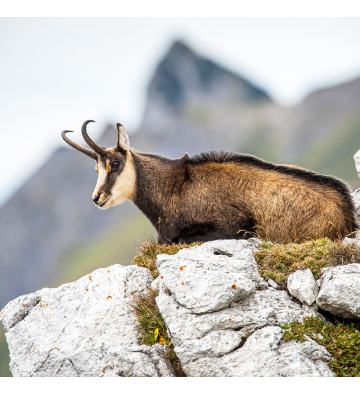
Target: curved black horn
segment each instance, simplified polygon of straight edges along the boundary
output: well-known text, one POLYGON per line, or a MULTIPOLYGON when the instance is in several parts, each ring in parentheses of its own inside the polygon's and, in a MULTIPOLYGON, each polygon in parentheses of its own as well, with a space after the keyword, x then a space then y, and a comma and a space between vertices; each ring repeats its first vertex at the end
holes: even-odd
POLYGON ((91 139, 88 135, 86 130, 87 124, 91 122, 96 122, 92 120, 88 120, 84 122, 82 126, 82 133, 83 137, 86 142, 97 154, 101 156, 105 156, 106 154, 106 153, 105 149, 104 149, 91 140, 91 139))
POLYGON ((65 142, 67 143, 74 148, 88 156, 96 160, 98 159, 98 155, 94 152, 93 151, 78 144, 70 140, 66 135, 66 133, 71 132, 73 131, 66 130, 62 132, 61 135, 65 142))

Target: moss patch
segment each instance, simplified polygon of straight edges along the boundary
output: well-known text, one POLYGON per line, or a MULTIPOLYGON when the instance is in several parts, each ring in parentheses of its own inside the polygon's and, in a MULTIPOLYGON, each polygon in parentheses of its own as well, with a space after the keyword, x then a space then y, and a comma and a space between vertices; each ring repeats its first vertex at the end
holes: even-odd
POLYGON ((132 264, 149 269, 154 279, 158 277, 159 273, 156 266, 156 258, 158 254, 163 254, 174 255, 179 251, 184 248, 189 248, 198 245, 202 244, 201 242, 189 244, 174 244, 166 245, 157 243, 153 240, 146 240, 138 249, 138 254, 133 258, 132 264))
POLYGON ((284 331, 283 339, 286 341, 294 340, 302 342, 306 341, 305 335, 309 336, 319 344, 324 346, 331 355, 332 358, 328 365, 338 377, 356 377, 360 376, 360 355, 359 351, 360 345, 360 331, 355 328, 353 324, 348 325, 342 324, 335 325, 323 323, 318 317, 310 317, 305 319, 302 324, 292 323, 288 325, 281 326, 284 331))
POLYGON ((271 279, 279 283, 286 284, 289 275, 300 269, 310 269, 316 279, 320 278, 321 270, 323 267, 343 265, 360 261, 360 248, 357 246, 343 244, 339 241, 335 242, 325 238, 298 244, 293 243, 287 244, 282 244, 262 243, 260 250, 254 254, 259 266, 259 273, 266 279, 271 279))

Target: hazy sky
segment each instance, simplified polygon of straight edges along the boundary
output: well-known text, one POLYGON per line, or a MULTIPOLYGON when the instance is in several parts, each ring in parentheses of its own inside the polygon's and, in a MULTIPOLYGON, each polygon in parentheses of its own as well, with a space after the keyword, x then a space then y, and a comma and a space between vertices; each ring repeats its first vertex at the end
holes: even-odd
POLYGON ((294 105, 313 89, 342 82, 360 76, 360 18, 349 19, 245 18, 89 18, 0 18, 0 127, 1 133, 3 166, 0 171, 0 204, 35 171, 62 141, 60 134, 63 129, 74 130, 80 143, 80 127, 84 120, 94 118, 97 122, 90 130, 95 139, 107 122, 122 122, 128 130, 135 130, 141 119, 145 103, 147 85, 158 62, 175 39, 182 39, 199 53, 246 77, 266 89, 275 100, 285 105, 294 105), (12 148, 16 148, 17 155, 14 159, 12 148))

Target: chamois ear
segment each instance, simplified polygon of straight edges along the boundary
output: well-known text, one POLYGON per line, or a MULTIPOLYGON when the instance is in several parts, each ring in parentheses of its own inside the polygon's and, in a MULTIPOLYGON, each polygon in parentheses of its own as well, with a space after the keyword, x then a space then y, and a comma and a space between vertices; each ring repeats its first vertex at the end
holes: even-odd
POLYGON ((117 144, 119 149, 127 151, 130 147, 129 140, 129 138, 123 126, 119 123, 117 123, 118 135, 118 142, 117 144))

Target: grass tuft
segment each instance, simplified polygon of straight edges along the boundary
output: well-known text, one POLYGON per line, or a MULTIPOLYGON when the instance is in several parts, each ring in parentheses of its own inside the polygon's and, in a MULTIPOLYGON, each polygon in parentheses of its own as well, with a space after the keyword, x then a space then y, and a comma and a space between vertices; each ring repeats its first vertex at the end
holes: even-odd
POLYGON ((166 356, 172 364, 175 370, 176 376, 184 378, 185 374, 183 371, 179 360, 174 351, 174 347, 168 336, 165 323, 163 318, 161 315, 157 305, 155 299, 159 294, 148 288, 141 294, 132 294, 133 302, 130 306, 130 309, 137 319, 139 323, 139 343, 150 346, 157 344, 165 345, 169 346, 169 351, 166 356))
POLYGON ((156 258, 158 254, 163 254, 174 255, 179 251, 184 248, 188 248, 202 244, 201 242, 189 244, 171 244, 167 245, 158 243, 152 239, 146 241, 138 247, 138 252, 132 261, 132 264, 149 269, 154 279, 158 277, 159 273, 156 266, 156 258))
POLYGON ((261 248, 255 253, 255 257, 259 265, 259 274, 266 279, 271 279, 279 283, 286 284, 288 276, 297 270, 309 268, 317 280, 320 276, 323 267, 343 265, 350 263, 355 263, 360 261, 360 247, 353 245, 346 245, 339 241, 332 241, 325 238, 297 244, 293 243, 283 244, 262 243, 261 248))
POLYGON ((295 340, 303 343, 306 339, 304 335, 308 336, 314 340, 319 344, 324 346, 331 355, 332 358, 328 365, 338 377, 358 377, 360 374, 360 355, 359 351, 360 345, 360 331, 355 328, 353 324, 341 324, 335 325, 325 323, 316 317, 305 318, 303 324, 293 323, 287 325, 281 326, 284 331, 283 337, 285 341, 295 340))
MULTIPOLYGON (((139 323, 139 343, 151 346, 156 344, 169 345, 169 351, 166 356, 172 364, 178 377, 182 377, 186 376, 181 367, 180 362, 174 351, 174 347, 168 336, 165 323, 161 315, 155 300, 157 293, 148 288, 146 291, 139 295, 133 295, 133 302, 131 306, 131 310, 136 317, 139 323)), ((160 244, 151 239, 146 241, 138 248, 138 252, 132 261, 132 264, 149 269, 154 279, 158 278, 159 273, 156 266, 156 259, 158 254, 164 254, 173 255, 182 249, 192 247, 203 243, 181 244, 170 244, 168 245, 160 244)))

